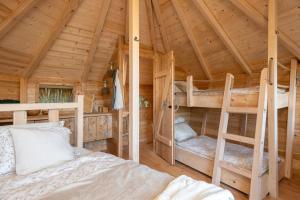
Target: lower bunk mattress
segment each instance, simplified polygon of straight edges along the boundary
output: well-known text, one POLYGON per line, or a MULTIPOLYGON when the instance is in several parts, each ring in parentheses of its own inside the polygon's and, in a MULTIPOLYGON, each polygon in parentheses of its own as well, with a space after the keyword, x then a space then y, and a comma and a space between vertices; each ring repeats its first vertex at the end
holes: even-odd
MULTIPOLYGON (((217 143, 216 139, 207 136, 201 135, 203 136, 197 136, 181 142, 176 142, 176 147, 182 150, 187 151, 210 160, 214 160, 217 143)), ((224 160, 229 163, 233 165, 245 169, 250 170, 252 169, 253 155, 253 148, 246 147, 238 144, 234 144, 227 141, 225 147, 224 160)), ((268 155, 265 151, 264 154, 263 163, 262 168, 264 174, 268 169, 268 155)))

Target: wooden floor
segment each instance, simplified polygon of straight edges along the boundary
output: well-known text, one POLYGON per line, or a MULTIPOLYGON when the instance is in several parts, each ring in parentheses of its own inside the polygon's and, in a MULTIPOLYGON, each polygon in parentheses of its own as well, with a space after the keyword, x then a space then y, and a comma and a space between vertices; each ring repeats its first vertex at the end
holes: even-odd
MULTIPOLYGON (((176 162, 175 166, 170 165, 162 159, 156 155, 153 151, 152 144, 142 144, 140 151, 140 162, 150 167, 160 171, 165 172, 171 175, 176 177, 183 174, 187 175, 193 178, 198 180, 202 180, 207 182, 211 182, 211 178, 205 175, 200 173, 195 170, 180 163, 176 162)), ((293 179, 289 180, 285 179, 280 182, 280 186, 279 191, 280 200, 300 200, 300 171, 296 171, 294 174, 293 179)), ((244 200, 248 199, 248 196, 236 190, 224 185, 221 185, 225 188, 230 190, 234 195, 236 200, 244 200)), ((269 197, 265 199, 270 199, 269 197)))

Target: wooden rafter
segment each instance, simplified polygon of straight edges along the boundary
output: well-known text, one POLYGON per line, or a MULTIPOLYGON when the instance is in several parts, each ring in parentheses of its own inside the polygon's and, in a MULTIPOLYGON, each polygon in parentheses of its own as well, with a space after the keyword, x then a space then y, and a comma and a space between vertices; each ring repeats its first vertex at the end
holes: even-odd
POLYGON ((82 82, 86 82, 88 78, 88 75, 90 71, 91 67, 91 63, 94 57, 99 41, 104 25, 107 14, 111 3, 111 0, 104 0, 102 4, 101 10, 99 13, 98 19, 98 23, 94 33, 92 41, 89 48, 88 56, 85 62, 84 66, 83 70, 84 69, 82 76, 82 82))
POLYGON ((28 11, 38 2, 40 1, 38 0, 26 0, 18 6, 17 9, 12 12, 11 15, 8 16, 7 19, 0 23, 0 39, 13 27, 17 24, 28 11))
POLYGON ((170 51, 170 46, 169 41, 167 35, 167 34, 164 23, 162 19, 160 8, 158 0, 152 0, 153 7, 154 9, 154 13, 155 13, 159 28, 162 38, 165 51, 168 52, 170 51))
POLYGON ((250 66, 248 64, 235 45, 221 25, 217 20, 206 4, 203 0, 193 0, 194 3, 198 9, 202 14, 208 22, 219 37, 223 42, 228 49, 232 54, 236 60, 241 66, 245 73, 250 74, 252 73, 250 66))
POLYGON ((81 2, 81 0, 70 0, 66 2, 65 8, 61 16, 57 22, 49 33, 44 39, 37 52, 35 57, 33 58, 28 67, 23 74, 23 77, 28 79, 38 67, 41 61, 45 56, 48 51, 53 45, 56 39, 59 35, 65 26, 69 21, 76 10, 79 6, 81 2))
MULTIPOLYGON (((230 0, 233 4, 245 14, 259 26, 264 29, 267 30, 268 25, 268 19, 251 5, 245 0, 230 0)), ((278 30, 279 35, 278 33, 279 40, 283 46, 287 49, 299 59, 300 59, 300 47, 289 37, 283 32, 279 29, 278 30)))
POLYGON ((150 31, 150 33, 152 45, 154 52, 158 51, 157 50, 156 40, 156 36, 154 22, 153 8, 152 4, 152 0, 146 0, 145 2, 146 8, 148 19, 150 31))
POLYGON ((202 53, 200 49, 198 43, 197 45, 197 40, 192 30, 191 26, 187 20, 186 20, 184 12, 178 1, 179 0, 172 0, 172 3, 180 20, 189 39, 191 43, 195 53, 199 61, 206 76, 209 80, 212 80, 212 76, 209 70, 209 66, 202 53))

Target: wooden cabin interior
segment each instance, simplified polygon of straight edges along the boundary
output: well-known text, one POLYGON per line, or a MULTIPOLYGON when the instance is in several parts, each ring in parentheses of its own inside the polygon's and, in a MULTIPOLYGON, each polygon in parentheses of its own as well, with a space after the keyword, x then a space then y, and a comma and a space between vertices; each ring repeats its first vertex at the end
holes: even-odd
MULTIPOLYGON (((81 146, 93 152, 105 152, 143 164, 176 177, 184 174, 229 190, 236 199, 300 199, 300 86, 299 82, 300 50, 300 0, 71 0, 0 0, 0 126, 28 123, 41 123, 47 121, 64 121, 64 126, 71 130, 70 144, 81 146), (57 107, 50 105, 67 105, 57 107)), ((52 199, 59 199, 54 195, 52 199)))

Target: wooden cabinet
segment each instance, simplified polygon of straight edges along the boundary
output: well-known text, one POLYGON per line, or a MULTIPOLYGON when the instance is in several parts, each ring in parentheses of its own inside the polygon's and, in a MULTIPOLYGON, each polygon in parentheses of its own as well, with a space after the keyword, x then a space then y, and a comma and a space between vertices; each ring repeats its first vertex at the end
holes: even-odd
MULTIPOLYGON (((112 115, 108 114, 92 114, 90 115, 85 115, 84 118, 84 134, 83 136, 84 142, 90 142, 100 140, 106 140, 104 139, 112 138, 112 115)), ((70 141, 71 144, 74 145, 76 140, 75 131, 75 120, 72 116, 72 118, 64 118, 60 120, 66 121, 65 122, 65 127, 69 128, 71 130, 70 141)))

